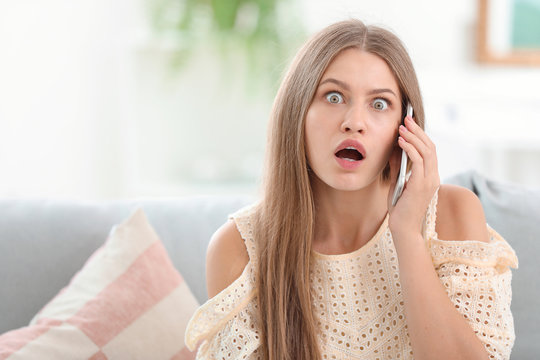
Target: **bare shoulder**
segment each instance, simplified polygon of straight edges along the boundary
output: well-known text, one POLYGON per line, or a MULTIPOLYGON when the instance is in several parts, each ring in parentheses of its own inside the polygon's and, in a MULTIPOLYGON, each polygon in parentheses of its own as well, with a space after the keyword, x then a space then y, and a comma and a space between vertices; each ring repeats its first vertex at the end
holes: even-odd
POLYGON ((437 210, 436 229, 439 239, 444 240, 474 240, 488 242, 489 238, 484 211, 479 198, 470 190, 460 186, 448 184, 444 184, 439 187, 437 210))
POLYGON ((249 256, 244 242, 234 222, 235 221, 229 220, 214 233, 207 248, 206 261, 206 276, 208 297, 212 298, 234 282, 242 273, 249 260, 249 256))

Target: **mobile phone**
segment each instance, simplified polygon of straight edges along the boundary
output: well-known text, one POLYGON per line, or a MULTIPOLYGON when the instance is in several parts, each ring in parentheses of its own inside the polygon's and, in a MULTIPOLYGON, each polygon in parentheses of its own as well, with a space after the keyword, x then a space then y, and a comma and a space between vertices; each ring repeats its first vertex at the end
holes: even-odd
MULTIPOLYGON (((405 150, 402 150, 401 164, 399 173, 396 185, 394 191, 392 201, 392 206, 395 206, 402 193, 405 184, 408 158, 406 154, 405 150)), ((409 102, 407 105, 407 112, 406 116, 413 116, 413 108, 409 102)))

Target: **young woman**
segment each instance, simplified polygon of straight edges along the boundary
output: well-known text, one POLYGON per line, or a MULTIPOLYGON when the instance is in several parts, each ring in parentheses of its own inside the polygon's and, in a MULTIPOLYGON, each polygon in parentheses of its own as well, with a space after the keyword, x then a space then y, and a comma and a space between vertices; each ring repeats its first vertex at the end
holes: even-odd
POLYGON ((389 31, 353 20, 332 24, 311 38, 297 54, 276 96, 271 117, 263 199, 257 204, 238 211, 213 236, 207 252, 207 287, 210 300, 198 309, 187 328, 186 343, 192 350, 199 344, 198 359, 453 359, 508 359, 515 338, 511 310, 511 267, 517 267, 517 258, 512 248, 486 222, 480 201, 471 191, 460 187, 440 184, 435 146, 424 131, 424 111, 418 83, 410 58, 400 40, 389 31), (410 176, 398 202, 393 207, 391 200, 399 170, 402 148, 409 157, 410 176), (404 116, 407 102, 414 107, 414 118, 404 116))

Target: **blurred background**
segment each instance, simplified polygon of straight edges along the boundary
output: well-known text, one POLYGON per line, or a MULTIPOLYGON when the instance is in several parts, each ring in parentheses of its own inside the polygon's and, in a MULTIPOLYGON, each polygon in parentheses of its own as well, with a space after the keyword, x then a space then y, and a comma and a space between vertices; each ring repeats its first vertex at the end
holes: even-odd
POLYGON ((176 196, 191 194, 257 193, 263 163, 268 115, 281 77, 300 44, 311 34, 333 22, 352 17, 393 30, 403 40, 415 64, 425 102, 427 131, 437 146, 441 179, 472 168, 493 179, 537 187, 540 180, 540 0, 493 0, 438 2, 423 0, 340 1, 306 0, 50 0, 0 1, 0 197, 53 197, 89 199, 176 196))

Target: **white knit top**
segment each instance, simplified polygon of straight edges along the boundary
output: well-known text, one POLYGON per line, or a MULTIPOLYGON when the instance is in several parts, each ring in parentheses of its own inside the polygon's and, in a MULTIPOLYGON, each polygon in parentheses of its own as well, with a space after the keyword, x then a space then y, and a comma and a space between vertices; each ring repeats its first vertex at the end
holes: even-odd
MULTIPOLYGON (((325 255, 314 252, 311 278, 312 300, 319 329, 318 338, 323 359, 414 359, 404 313, 397 254, 389 228, 388 215, 373 238, 358 250, 347 254, 325 255)), ((439 240, 435 229, 438 190, 434 195, 426 213, 423 230, 426 243, 432 255, 433 265, 449 297, 483 343, 491 359, 509 359, 515 336, 511 309, 511 267, 517 268, 518 260, 513 249, 500 235, 486 223, 490 238, 488 243, 474 240, 458 241, 439 240)), ((260 322, 258 314, 255 281, 257 262, 252 225, 254 210, 252 206, 240 210, 231 216, 245 242, 250 259, 241 276, 225 289, 201 306, 192 317, 186 330, 185 343, 192 351, 200 344, 196 359, 260 359, 260 322)))

